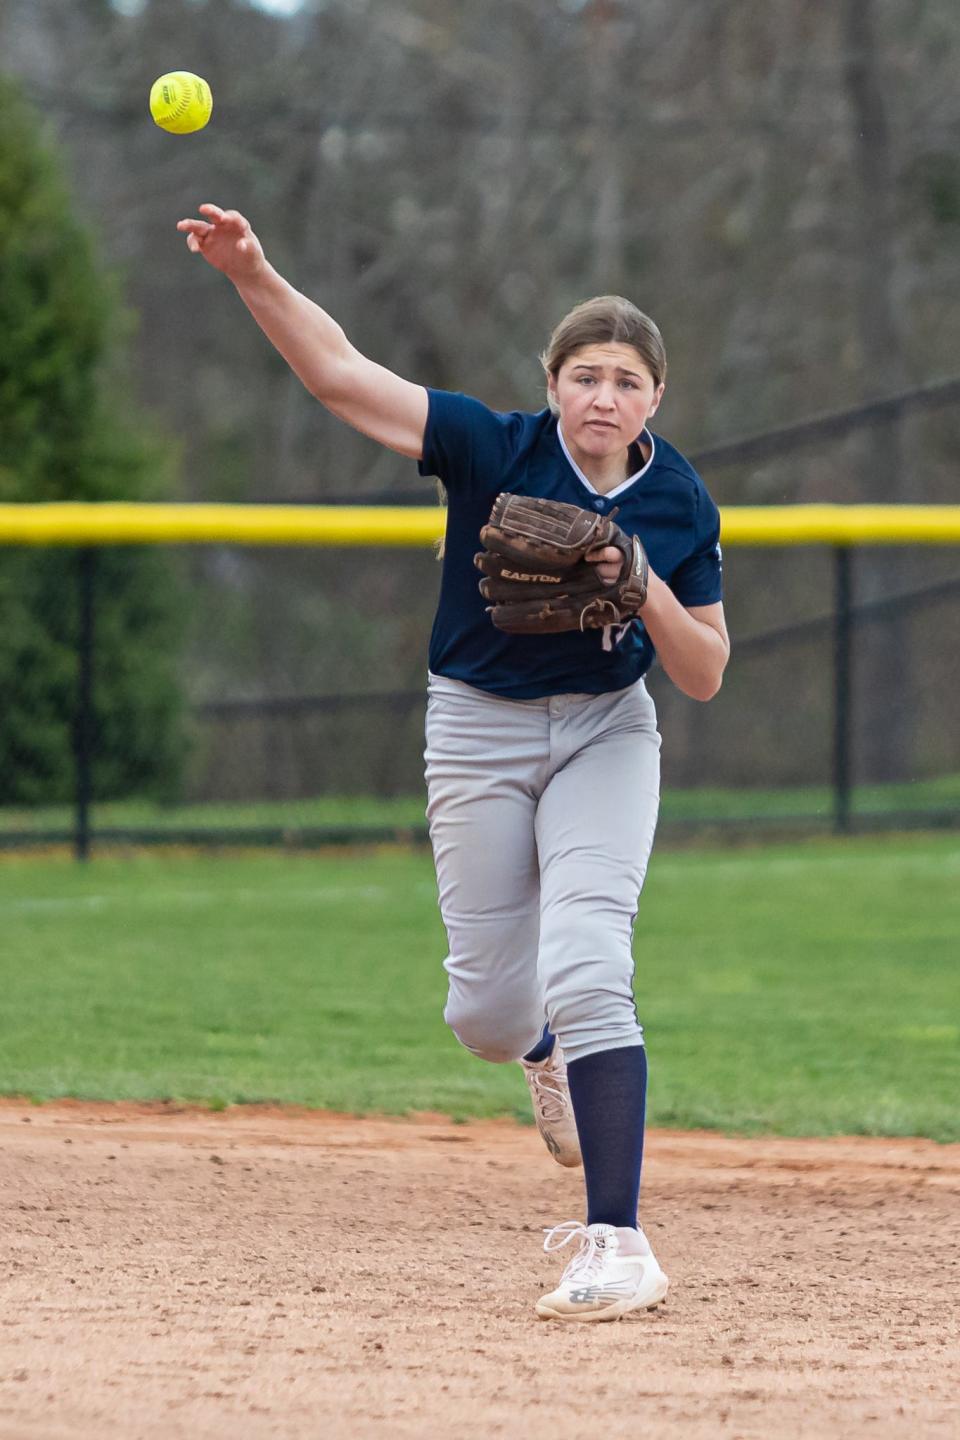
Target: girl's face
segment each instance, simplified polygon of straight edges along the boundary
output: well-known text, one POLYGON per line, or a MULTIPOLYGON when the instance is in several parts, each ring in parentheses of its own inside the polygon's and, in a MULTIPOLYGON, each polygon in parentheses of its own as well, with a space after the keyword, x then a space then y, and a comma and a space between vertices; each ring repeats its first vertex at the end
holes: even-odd
POLYGON ((618 342, 585 345, 566 358, 556 376, 548 378, 548 391, 557 404, 564 437, 571 448, 592 459, 604 459, 628 448, 641 434, 647 422, 657 410, 664 391, 663 384, 657 385, 645 362, 631 345, 618 342))

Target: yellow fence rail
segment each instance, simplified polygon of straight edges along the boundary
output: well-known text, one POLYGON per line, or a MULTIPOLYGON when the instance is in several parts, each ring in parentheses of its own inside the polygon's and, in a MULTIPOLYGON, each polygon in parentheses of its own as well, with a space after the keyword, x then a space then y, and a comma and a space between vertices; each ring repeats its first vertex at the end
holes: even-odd
MULTIPOLYGON (((355 546, 420 547, 435 544, 444 530, 444 510, 438 506, 414 507, 291 505, 100 503, 0 504, 0 545, 61 545, 224 544, 346 547, 355 546)), ((960 544, 960 505, 850 505, 812 504, 784 506, 729 506, 722 509, 722 540, 728 546, 960 544)))

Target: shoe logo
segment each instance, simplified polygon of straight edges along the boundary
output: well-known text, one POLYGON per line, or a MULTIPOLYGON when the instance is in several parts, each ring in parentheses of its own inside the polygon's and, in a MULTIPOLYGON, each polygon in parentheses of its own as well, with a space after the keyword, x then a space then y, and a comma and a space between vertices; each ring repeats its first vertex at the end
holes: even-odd
POLYGON ((560 1154, 560 1146, 558 1142, 550 1132, 545 1130, 541 1131, 542 1137, 549 1152, 554 1158, 558 1158, 560 1154))
POLYGON ((634 1294, 635 1286, 630 1282, 626 1281, 617 1283, 604 1285, 590 1285, 572 1289, 570 1293, 570 1302, 576 1304, 587 1304, 602 1301, 613 1301, 634 1294))

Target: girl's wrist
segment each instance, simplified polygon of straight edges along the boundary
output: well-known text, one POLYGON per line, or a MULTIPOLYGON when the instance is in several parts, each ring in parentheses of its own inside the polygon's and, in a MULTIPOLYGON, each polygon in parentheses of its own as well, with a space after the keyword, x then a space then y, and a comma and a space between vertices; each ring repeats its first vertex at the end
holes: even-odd
POLYGON ((230 277, 242 299, 250 299, 265 296, 283 284, 282 278, 264 258, 254 272, 230 277))
POLYGON ((664 604, 672 594, 667 584, 650 568, 647 575, 647 598, 640 613, 641 620, 650 617, 656 618, 664 611, 664 604))

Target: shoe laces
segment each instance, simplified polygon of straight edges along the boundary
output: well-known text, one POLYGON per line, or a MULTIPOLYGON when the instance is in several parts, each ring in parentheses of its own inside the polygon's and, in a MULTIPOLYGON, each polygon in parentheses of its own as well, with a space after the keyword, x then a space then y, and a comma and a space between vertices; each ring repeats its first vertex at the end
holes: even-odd
POLYGON ((545 1123, 556 1123, 565 1120, 569 1106, 568 1092, 563 1080, 555 1071, 545 1070, 530 1070, 529 1074, 532 1092, 539 1114, 545 1123))
POLYGON ((545 1230, 544 1250, 548 1253, 560 1250, 575 1240, 580 1241, 580 1248, 567 1265, 563 1273, 562 1280, 590 1281, 599 1277, 603 1264, 610 1256, 615 1247, 598 1246, 595 1234, 581 1221, 570 1220, 545 1230))

